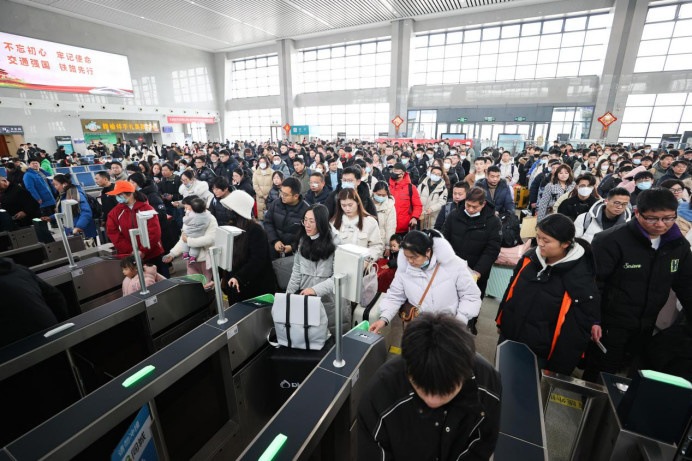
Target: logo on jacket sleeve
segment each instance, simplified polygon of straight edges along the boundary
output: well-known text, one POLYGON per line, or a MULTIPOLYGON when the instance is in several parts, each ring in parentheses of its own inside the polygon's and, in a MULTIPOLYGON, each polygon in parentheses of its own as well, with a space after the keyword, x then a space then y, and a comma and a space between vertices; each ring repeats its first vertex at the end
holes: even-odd
POLYGON ((672 259, 671 262, 670 272, 673 273, 677 272, 678 271, 679 263, 679 259, 672 259))
POLYGON ((640 264, 632 264, 625 262, 623 266, 624 269, 641 269, 642 265, 640 264))

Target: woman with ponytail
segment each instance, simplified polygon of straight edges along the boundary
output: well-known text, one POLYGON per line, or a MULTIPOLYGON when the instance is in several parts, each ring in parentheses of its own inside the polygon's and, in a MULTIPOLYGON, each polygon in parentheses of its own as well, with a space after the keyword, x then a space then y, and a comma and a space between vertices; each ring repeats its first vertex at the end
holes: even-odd
POLYGON ((539 367, 570 376, 589 344, 592 326, 600 323, 600 295, 595 281, 596 275, 594 259, 590 245, 585 241, 575 237, 575 226, 568 217, 560 214, 551 214, 537 223, 537 237, 538 247, 531 248, 517 265, 500 305, 496 320, 500 335, 499 341, 510 340, 526 344, 537 355, 539 367))
MULTIPOLYGON (((53 184, 59 194, 59 198, 56 207, 59 212, 64 212, 63 208, 62 201, 67 199, 74 200, 78 203, 72 206, 72 212, 74 224, 74 228, 66 230, 67 235, 74 234, 83 233, 85 238, 94 238, 97 234, 94 218, 85 193, 79 186, 73 184, 70 175, 58 174, 53 177, 53 184)), ((48 219, 54 220, 54 216, 48 219)))

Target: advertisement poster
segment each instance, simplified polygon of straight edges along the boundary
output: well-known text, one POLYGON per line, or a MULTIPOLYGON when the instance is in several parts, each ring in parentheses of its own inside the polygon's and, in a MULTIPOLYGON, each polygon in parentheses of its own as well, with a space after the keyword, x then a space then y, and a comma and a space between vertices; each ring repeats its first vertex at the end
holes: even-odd
POLYGON ((0 32, 0 87, 79 93, 108 96, 134 97, 127 56, 108 53, 10 34, 0 32))

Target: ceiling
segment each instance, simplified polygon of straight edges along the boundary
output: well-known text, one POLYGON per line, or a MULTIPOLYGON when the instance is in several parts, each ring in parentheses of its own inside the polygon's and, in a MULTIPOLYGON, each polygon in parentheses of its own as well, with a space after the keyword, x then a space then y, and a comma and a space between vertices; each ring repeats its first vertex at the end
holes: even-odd
POLYGON ((221 51, 236 47, 343 28, 388 22, 394 20, 502 4, 518 0, 280 0, 251 0, 247 1, 231 0, 14 0, 20 3, 80 18, 84 20, 106 24, 209 51, 221 51))

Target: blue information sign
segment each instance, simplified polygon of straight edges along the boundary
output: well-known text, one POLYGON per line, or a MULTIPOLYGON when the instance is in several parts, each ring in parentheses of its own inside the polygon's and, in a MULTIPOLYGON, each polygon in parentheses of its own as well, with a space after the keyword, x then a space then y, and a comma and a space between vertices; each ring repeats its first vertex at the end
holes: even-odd
POLYGON ((300 125, 302 126, 295 125, 297 126, 292 126, 290 131, 292 136, 293 135, 309 135, 309 126, 305 125, 300 125))
POLYGON ((147 403, 145 404, 139 412, 111 456, 111 461, 158 461, 158 457, 152 436, 152 432, 151 428, 152 420, 147 403))

